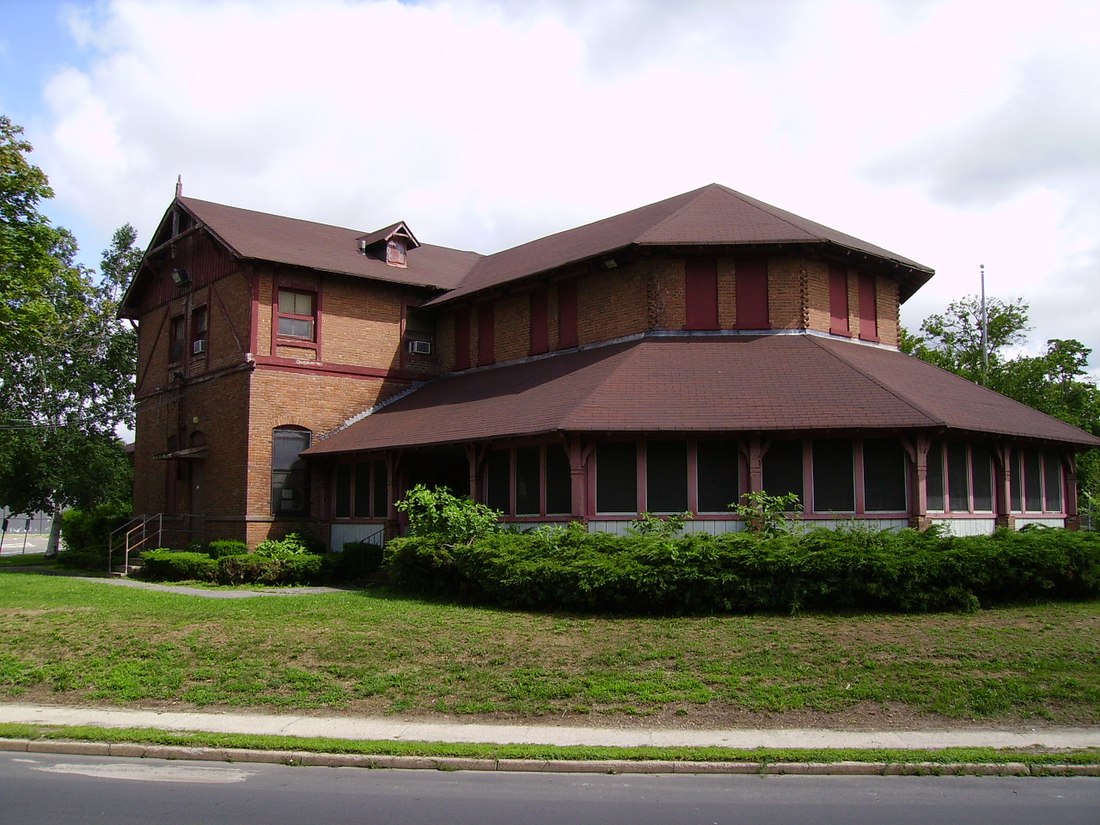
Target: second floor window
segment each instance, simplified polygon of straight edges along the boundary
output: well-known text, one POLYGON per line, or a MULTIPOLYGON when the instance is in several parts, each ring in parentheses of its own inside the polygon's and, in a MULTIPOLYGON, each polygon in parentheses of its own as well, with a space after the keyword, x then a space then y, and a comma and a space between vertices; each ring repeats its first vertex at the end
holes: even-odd
POLYGON ((284 289, 280 289, 278 300, 278 337, 283 338, 292 338, 311 342, 315 340, 316 318, 316 302, 314 293, 284 289))
POLYGON ((171 317, 170 325, 169 361, 172 363, 177 363, 183 360, 185 353, 186 339, 185 320, 183 315, 171 317))
POLYGON ((195 308, 192 312, 191 317, 191 333, 192 355, 203 355, 207 352, 208 330, 208 309, 206 305, 195 308))

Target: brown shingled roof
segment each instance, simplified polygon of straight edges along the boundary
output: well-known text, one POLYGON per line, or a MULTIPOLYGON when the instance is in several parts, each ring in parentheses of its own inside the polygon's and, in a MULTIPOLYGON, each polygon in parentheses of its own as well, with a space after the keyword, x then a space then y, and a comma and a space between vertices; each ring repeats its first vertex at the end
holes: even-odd
POLYGON ((480 259, 456 289, 432 301, 438 305, 478 291, 632 246, 681 245, 829 244, 868 255, 888 265, 900 267, 898 274, 903 302, 932 276, 933 270, 907 258, 717 184, 711 185, 611 217, 507 249, 480 259))
MULTIPOLYGON (((177 201, 227 246, 242 258, 268 261, 410 285, 450 288, 455 287, 481 256, 476 253, 429 245, 421 245, 408 251, 406 268, 390 266, 383 261, 360 253, 358 239, 382 232, 369 233, 218 204, 181 196, 177 201)), ((402 224, 393 224, 388 231, 402 224)))
POLYGON ((1080 447, 1100 446, 1099 438, 900 352, 805 334, 754 336, 654 337, 440 378, 319 442, 307 452, 312 455, 475 441, 558 432, 767 432, 951 430, 1013 436, 1080 447))

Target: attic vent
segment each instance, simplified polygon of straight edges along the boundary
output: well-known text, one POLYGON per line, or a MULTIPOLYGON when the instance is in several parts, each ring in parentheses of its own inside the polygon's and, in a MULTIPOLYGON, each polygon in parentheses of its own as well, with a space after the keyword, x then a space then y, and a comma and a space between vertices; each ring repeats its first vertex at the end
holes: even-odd
POLYGON ((404 238, 393 237, 387 241, 386 250, 386 264, 393 266, 406 267, 407 244, 404 238))

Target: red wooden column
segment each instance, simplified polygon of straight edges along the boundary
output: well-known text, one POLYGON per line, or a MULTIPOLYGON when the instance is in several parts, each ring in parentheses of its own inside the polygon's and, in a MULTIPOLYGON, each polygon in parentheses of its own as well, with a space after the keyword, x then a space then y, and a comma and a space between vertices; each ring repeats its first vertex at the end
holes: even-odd
POLYGON ((909 526, 922 531, 927 529, 932 525, 927 513, 927 458, 931 443, 931 437, 925 434, 918 434, 910 439, 903 439, 903 445, 910 459, 912 468, 911 475, 912 480, 909 513, 909 526))
POLYGON ((566 449, 568 455, 570 467, 571 495, 571 515, 575 520, 586 521, 587 501, 587 463, 593 449, 594 441, 586 447, 579 435, 570 435, 567 440, 566 449))
POLYGON ((1066 453, 1063 458, 1063 462, 1065 485, 1064 496, 1066 516, 1065 523, 1065 528, 1069 530, 1080 530, 1080 519, 1077 500, 1077 480, 1075 458, 1074 453, 1066 453))
POLYGON ((997 444, 993 450, 995 490, 994 502, 996 526, 1008 529, 1015 529, 1015 518, 1011 511, 1011 479, 1012 475, 1011 456, 1011 446, 1007 444, 997 444))
POLYGON ((767 445, 761 435, 753 435, 740 443, 740 447, 747 460, 749 469, 749 492, 757 493, 763 491, 763 456, 767 449, 767 445))

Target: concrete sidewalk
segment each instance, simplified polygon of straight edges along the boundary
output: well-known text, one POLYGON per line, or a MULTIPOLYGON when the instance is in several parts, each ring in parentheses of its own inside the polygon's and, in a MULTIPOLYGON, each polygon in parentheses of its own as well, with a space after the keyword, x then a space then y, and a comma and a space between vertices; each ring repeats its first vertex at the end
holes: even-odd
POLYGON ((332 738, 365 741, 400 741, 458 743, 572 745, 634 747, 642 746, 665 747, 784 748, 835 749, 843 748, 932 749, 955 747, 1027 748, 1034 746, 1055 749, 1100 748, 1100 728, 1056 728, 1010 729, 966 728, 931 730, 862 731, 815 729, 743 729, 721 730, 614 728, 542 725, 483 724, 417 721, 388 718, 325 717, 234 713, 206 713, 0 703, 0 722, 50 725, 147 728, 168 730, 332 738))

